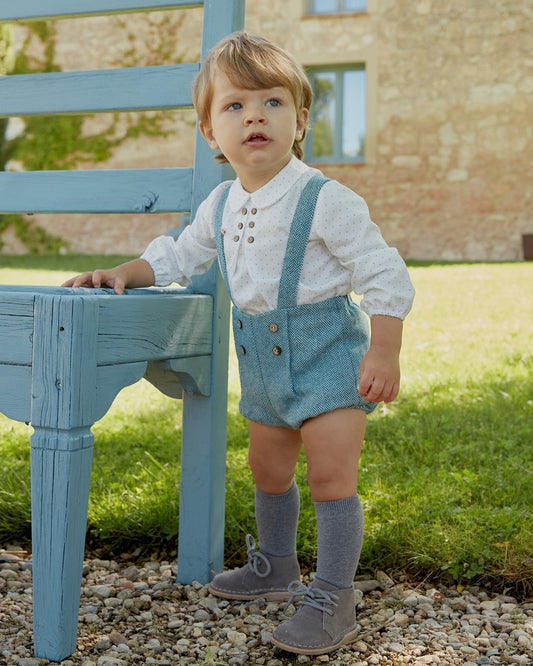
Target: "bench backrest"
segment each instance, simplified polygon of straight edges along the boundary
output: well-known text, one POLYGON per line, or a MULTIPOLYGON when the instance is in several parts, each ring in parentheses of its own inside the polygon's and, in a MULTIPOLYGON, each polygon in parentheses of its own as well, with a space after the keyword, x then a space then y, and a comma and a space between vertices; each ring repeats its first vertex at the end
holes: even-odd
MULTIPOLYGON (((0 172, 0 213, 137 213, 190 212, 193 216, 199 204, 224 177, 224 167, 215 163, 210 149, 202 138, 197 134, 194 163, 190 168, 21 172, 0 172)), ((192 106, 191 85, 199 63, 107 70, 0 76, 0 117, 40 114, 65 114, 156 109, 185 108, 192 106)), ((11 22, 204 6, 202 55, 222 37, 242 27, 244 18, 244 0, 209 0, 193 2, 182 0, 32 0, 0 0, 0 22, 11 22)), ((209 280, 198 280, 198 292, 214 293, 214 271, 209 280)))

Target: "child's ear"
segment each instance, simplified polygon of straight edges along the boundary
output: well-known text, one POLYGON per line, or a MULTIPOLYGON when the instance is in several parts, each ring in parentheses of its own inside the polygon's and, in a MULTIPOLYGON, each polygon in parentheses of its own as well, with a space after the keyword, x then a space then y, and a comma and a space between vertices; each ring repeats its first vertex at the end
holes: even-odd
POLYGON ((308 127, 309 115, 309 110, 306 108, 301 108, 297 113, 297 130, 302 133, 308 127))
POLYGON ((199 121, 199 128, 202 135, 212 149, 215 150, 219 149, 218 144, 214 136, 212 128, 207 126, 201 121, 199 121))

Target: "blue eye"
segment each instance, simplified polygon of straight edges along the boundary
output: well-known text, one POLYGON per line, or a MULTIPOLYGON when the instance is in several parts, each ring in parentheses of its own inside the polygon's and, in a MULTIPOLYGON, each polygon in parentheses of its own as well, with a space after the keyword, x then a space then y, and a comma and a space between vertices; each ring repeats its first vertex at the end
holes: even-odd
POLYGON ((242 104, 236 102, 231 104, 228 107, 229 110, 237 110, 242 108, 242 104))
POLYGON ((279 99, 273 98, 274 99, 270 99, 267 103, 267 105, 275 107, 281 106, 281 102, 279 99))

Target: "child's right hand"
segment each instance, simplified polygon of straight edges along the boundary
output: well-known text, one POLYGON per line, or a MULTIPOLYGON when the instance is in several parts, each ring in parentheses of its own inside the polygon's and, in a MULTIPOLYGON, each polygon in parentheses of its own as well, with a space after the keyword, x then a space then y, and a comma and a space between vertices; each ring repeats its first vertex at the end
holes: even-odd
POLYGON ((152 269, 150 265, 146 260, 139 258, 110 269, 103 270, 99 269, 91 272, 85 272, 66 281, 62 286, 65 287, 92 287, 96 288, 107 287, 112 288, 116 294, 122 294, 126 288, 130 288, 149 287, 154 285, 155 281, 155 277, 152 269))
POLYGON ((62 287, 72 287, 77 288, 82 287, 97 288, 106 287, 113 288, 116 294, 122 294, 126 286, 125 276, 121 274, 120 267, 112 269, 104 270, 99 269, 91 272, 86 272, 72 278, 65 282, 62 287))

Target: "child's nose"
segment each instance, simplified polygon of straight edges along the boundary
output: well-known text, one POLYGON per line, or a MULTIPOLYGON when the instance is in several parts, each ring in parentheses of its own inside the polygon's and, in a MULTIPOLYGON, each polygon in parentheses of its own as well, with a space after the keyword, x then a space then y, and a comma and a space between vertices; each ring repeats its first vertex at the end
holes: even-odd
POLYGON ((262 124, 266 122, 266 118, 264 113, 261 107, 254 107, 249 109, 245 117, 245 124, 248 126, 255 123, 259 123, 262 124))

